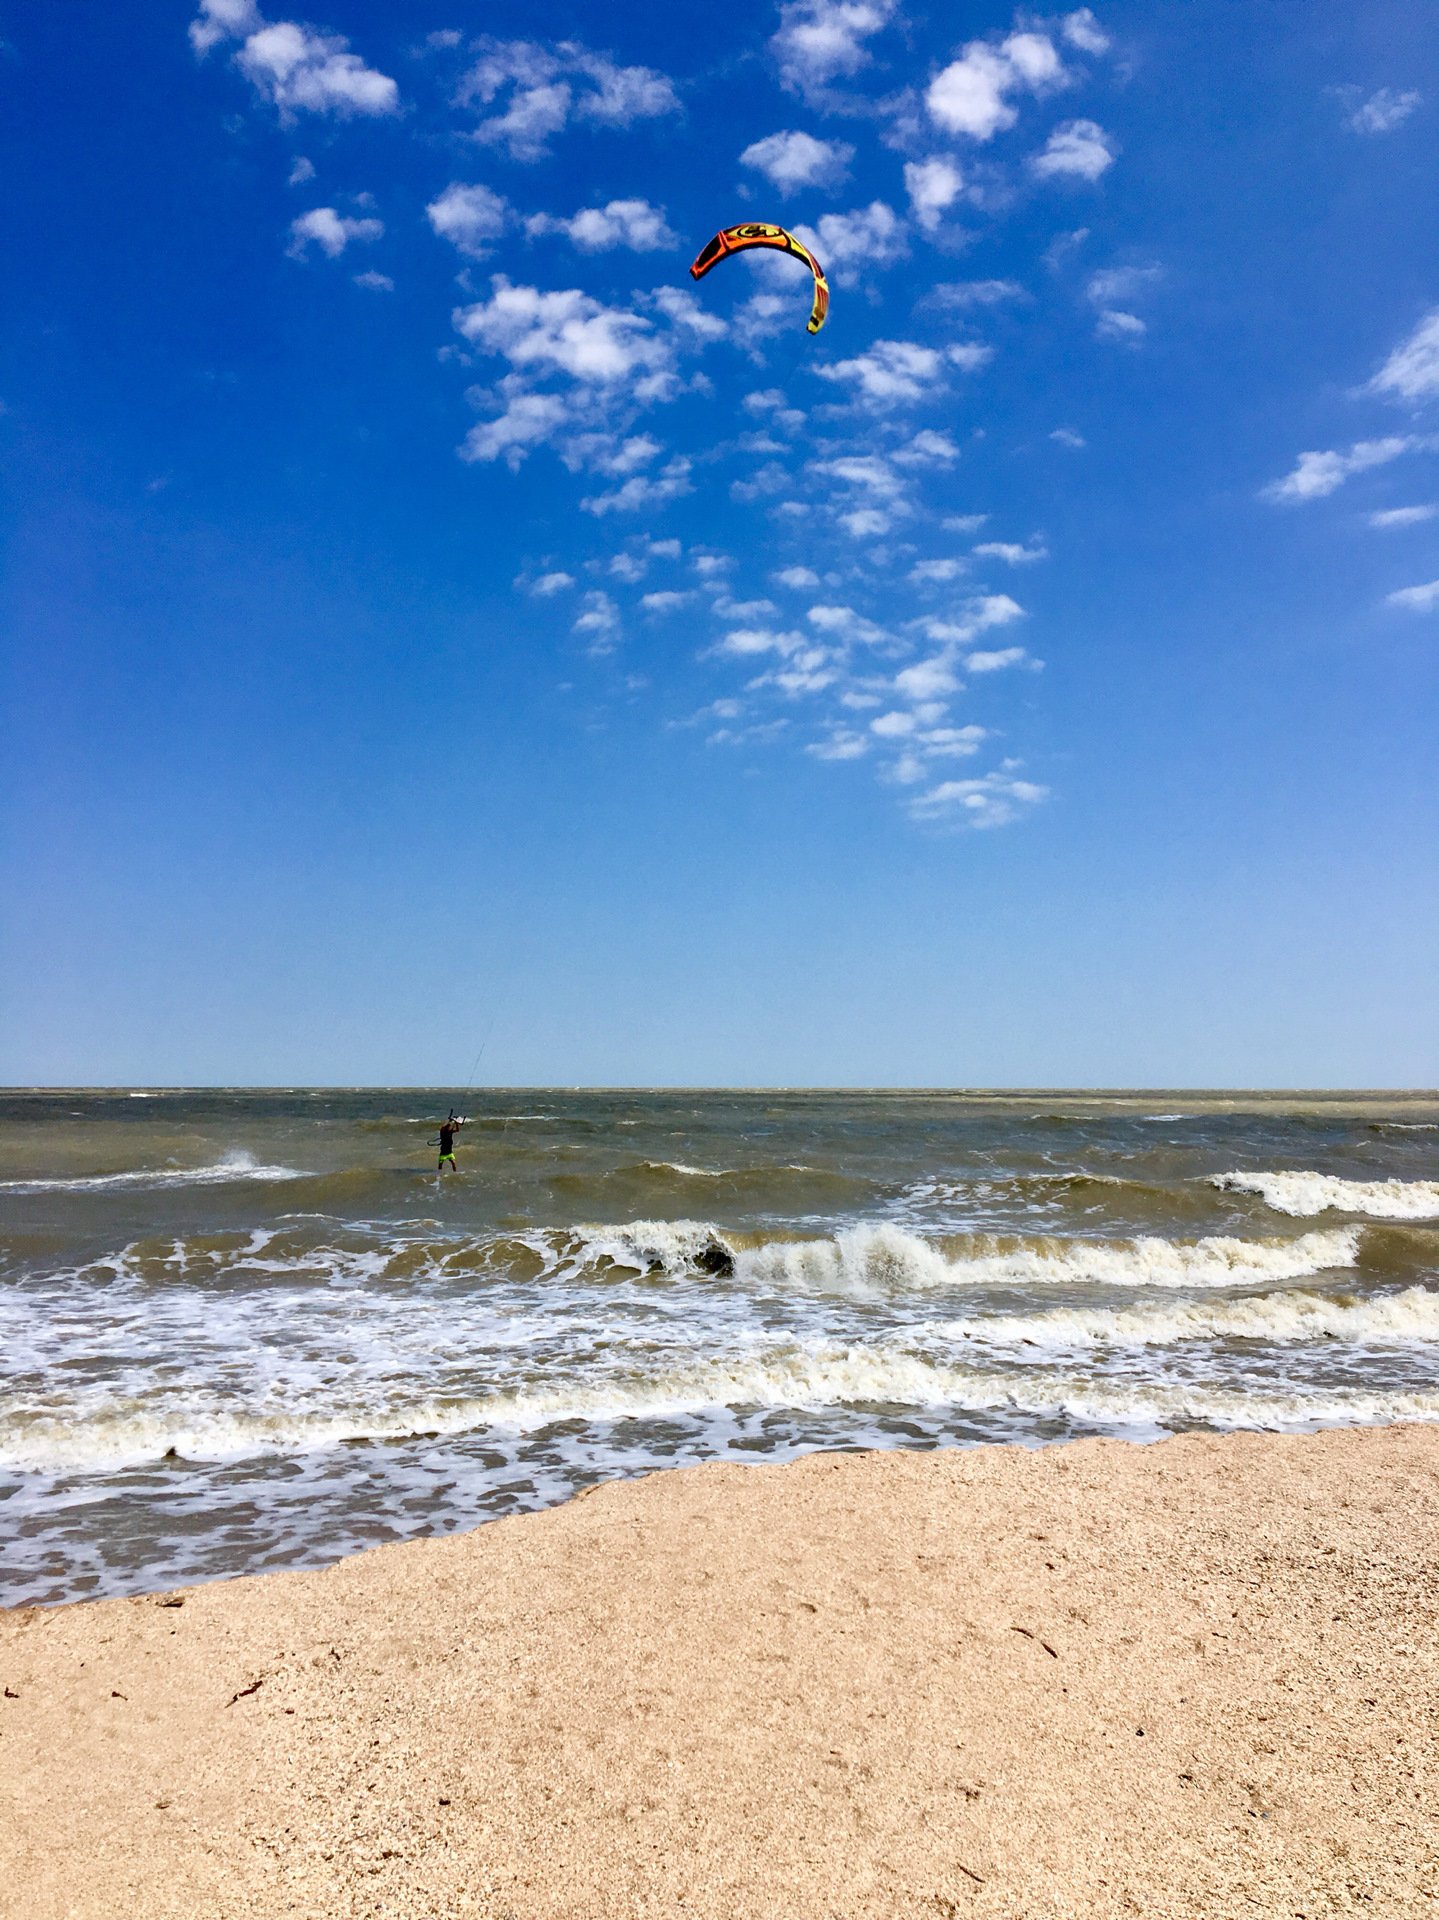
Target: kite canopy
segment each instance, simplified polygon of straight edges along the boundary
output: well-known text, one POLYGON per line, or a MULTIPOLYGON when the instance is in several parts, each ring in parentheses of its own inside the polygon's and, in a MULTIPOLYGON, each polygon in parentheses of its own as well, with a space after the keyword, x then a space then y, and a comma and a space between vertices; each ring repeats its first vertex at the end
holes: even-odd
POLYGON ((700 280, 728 254, 754 247, 770 248, 793 255, 811 268, 814 278, 814 300, 807 331, 815 335, 825 323, 829 302, 829 288, 822 267, 810 252, 788 231, 778 226, 764 223, 748 223, 721 230, 699 254, 689 270, 693 278, 700 280))

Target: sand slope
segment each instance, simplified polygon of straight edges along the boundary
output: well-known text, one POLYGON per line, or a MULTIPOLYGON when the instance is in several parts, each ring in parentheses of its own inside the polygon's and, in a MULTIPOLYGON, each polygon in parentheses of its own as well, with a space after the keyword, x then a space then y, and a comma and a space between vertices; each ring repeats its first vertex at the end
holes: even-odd
POLYGON ((21 1920, 299 1915, 564 1920, 693 1915, 723 1920, 1200 1917, 1439 1914, 1439 1430, 1400 1428, 1305 1437, 1188 1437, 1145 1449, 1101 1441, 1054 1449, 815 1457, 789 1467, 707 1467, 605 1488, 555 1512, 497 1523, 462 1538, 382 1549, 326 1571, 237 1581, 163 1597, 0 1616, 0 1913, 21 1920))

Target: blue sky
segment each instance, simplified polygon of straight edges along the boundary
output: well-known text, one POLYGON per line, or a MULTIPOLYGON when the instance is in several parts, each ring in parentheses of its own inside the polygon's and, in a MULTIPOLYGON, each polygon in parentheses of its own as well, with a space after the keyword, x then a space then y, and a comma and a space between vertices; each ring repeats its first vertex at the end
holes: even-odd
POLYGON ((1111 6, 1051 13, 861 0, 426 9, 334 0, 312 19, 235 0, 133 4, 94 10, 0 8, 0 127, 7 191, 0 389, 6 531, 0 1073, 10 1082, 461 1082, 487 1033, 480 1078, 512 1083, 1417 1084, 1439 1081, 1439 728, 1439 49, 1428 4, 1111 6), (729 260, 696 287, 686 267, 717 227, 752 218, 794 227, 829 270, 831 320, 811 339, 806 271, 773 254, 729 260))

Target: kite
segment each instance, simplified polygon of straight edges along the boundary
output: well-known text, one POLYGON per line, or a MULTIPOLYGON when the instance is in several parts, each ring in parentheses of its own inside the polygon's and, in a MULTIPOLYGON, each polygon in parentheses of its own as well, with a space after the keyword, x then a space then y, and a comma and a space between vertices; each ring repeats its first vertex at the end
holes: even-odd
POLYGON ((829 288, 822 267, 810 252, 788 231, 778 226, 764 223, 748 223, 721 230, 699 254, 690 269, 693 279, 700 280, 726 255, 754 247, 770 248, 789 254, 805 263, 812 271, 814 278, 814 299, 807 330, 816 335, 825 322, 829 303, 829 288))

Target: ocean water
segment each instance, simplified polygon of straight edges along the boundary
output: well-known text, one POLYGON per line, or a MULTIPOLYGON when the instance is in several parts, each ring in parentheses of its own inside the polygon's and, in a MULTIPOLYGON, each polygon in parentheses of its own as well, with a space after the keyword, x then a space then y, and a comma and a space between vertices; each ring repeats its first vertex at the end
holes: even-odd
POLYGON ((1439 1419, 1439 1095, 482 1092, 470 1095, 456 1174, 437 1177, 432 1136, 448 1097, 410 1091, 135 1091, 0 1095, 0 1603, 53 1602, 328 1561, 368 1544, 453 1530, 560 1501, 600 1479, 704 1460, 781 1460, 816 1449, 1052 1442, 1075 1437, 1439 1419))

